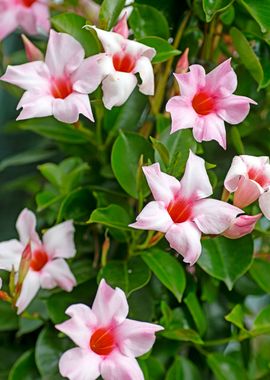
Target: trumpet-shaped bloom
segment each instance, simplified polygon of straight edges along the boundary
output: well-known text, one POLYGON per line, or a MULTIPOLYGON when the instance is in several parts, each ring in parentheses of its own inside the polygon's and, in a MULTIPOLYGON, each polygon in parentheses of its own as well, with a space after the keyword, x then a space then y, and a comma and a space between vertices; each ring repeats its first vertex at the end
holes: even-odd
POLYGON ((257 157, 246 155, 235 156, 233 160, 224 182, 224 186, 229 192, 234 193, 234 204, 239 207, 245 207, 259 199, 259 205, 264 215, 270 220, 270 170, 269 157, 264 156, 260 157, 257 157))
POLYGON ((49 17, 48 0, 0 0, 0 40, 4 39, 7 36, 14 31, 17 27, 21 27, 25 32, 31 35, 35 35, 39 33, 48 33, 50 26, 49 17))
POLYGON ((228 238, 233 239, 237 239, 251 233, 253 230, 258 220, 261 218, 262 214, 258 214, 254 216, 248 215, 243 215, 237 216, 230 226, 226 231, 224 231, 222 235, 228 238))
POLYGON ((8 66, 6 73, 1 78, 1 80, 14 84, 26 90, 19 103, 16 109, 23 108, 17 120, 26 119, 36 117, 43 117, 52 115, 57 119, 63 122, 72 123, 77 122, 80 114, 82 114, 93 121, 93 117, 89 100, 88 94, 94 91, 100 83, 103 76, 97 63, 99 55, 97 55, 84 59, 85 52, 80 43, 71 36, 64 33, 58 33, 51 30, 46 54, 45 58, 45 62, 39 61, 31 62, 16 66, 8 66), (87 76, 87 82, 84 80, 87 76))
POLYGON ((98 59, 100 67, 104 74, 104 78, 102 82, 103 96, 103 102, 106 108, 110 109, 114 106, 120 106, 126 101, 133 91, 137 84, 137 79, 136 74, 138 73, 142 82, 138 85, 141 93, 148 95, 154 95, 154 76, 151 61, 156 52, 155 49, 149 47, 143 44, 125 38, 121 35, 117 33, 104 31, 95 27, 91 27, 96 31, 97 35, 103 46, 105 53, 100 54, 98 59))
POLYGON ((118 288, 114 289, 107 285, 105 280, 101 280, 92 308, 82 304, 76 304, 72 305, 66 310, 66 314, 72 318, 60 324, 56 325, 57 329, 69 336, 78 347, 69 350, 63 354, 60 360, 59 365, 61 375, 71 380, 92 380, 96 379, 101 375, 104 380, 143 380, 144 376, 135 358, 142 355, 151 349, 155 340, 155 332, 162 330, 164 328, 158 325, 126 319, 129 309, 126 297, 123 291, 118 288))
POLYGON ((43 236, 43 240, 41 241, 36 231, 36 217, 30 210, 24 209, 20 214, 15 225, 19 235, 19 240, 14 239, 0 243, 0 269, 11 271, 13 267, 16 273, 18 271, 23 252, 26 246, 30 243, 32 254, 29 270, 23 282, 21 292, 16 304, 19 314, 25 309, 36 295, 40 287, 46 289, 51 289, 58 286, 67 291, 71 291, 76 284, 76 281, 65 260, 74 256, 76 252, 74 244, 74 229, 72 221, 67 221, 57 225, 47 230, 43 236))
POLYGON ((129 226, 139 229, 154 230, 165 233, 165 237, 173 248, 184 257, 184 262, 189 263, 192 265, 197 261, 201 253, 201 246, 200 239, 202 233, 207 234, 221 234, 229 227, 237 215, 243 213, 242 210, 225 202, 213 199, 203 199, 209 197, 212 193, 212 188, 205 167, 203 159, 190 152, 184 175, 180 181, 173 177, 160 171, 160 167, 158 163, 143 168, 144 173, 155 200, 147 204, 137 218, 135 223, 129 226))
POLYGON ((180 88, 181 96, 176 96, 170 99, 167 104, 166 110, 171 113, 172 121, 172 126, 171 133, 175 132, 181 129, 192 128, 194 137, 198 142, 216 140, 226 150, 226 132, 224 122, 225 121, 231 124, 237 124, 243 121, 248 114, 250 109, 250 104, 257 104, 252 99, 242 96, 232 95, 237 86, 237 77, 228 59, 213 70, 207 74, 201 65, 191 65, 189 73, 179 74, 174 74, 180 88))

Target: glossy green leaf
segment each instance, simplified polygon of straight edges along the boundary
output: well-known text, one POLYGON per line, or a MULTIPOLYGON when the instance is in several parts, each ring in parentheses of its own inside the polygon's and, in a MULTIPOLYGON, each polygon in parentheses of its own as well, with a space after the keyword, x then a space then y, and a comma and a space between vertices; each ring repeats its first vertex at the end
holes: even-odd
POLYGON ((36 367, 35 360, 34 352, 33 350, 29 350, 24 353, 14 364, 11 369, 8 378, 8 380, 37 380, 41 379, 37 369, 36 367))
POLYGON ((214 353, 207 356, 207 360, 208 364, 214 373, 217 380, 248 380, 248 377, 245 371, 236 360, 228 356, 226 356, 220 353, 214 353))
POLYGON ((240 2, 246 9, 250 14, 258 23, 260 26, 262 32, 265 33, 270 31, 270 1, 268 0, 259 1, 249 0, 240 0, 240 2))
POLYGON ((170 58, 180 54, 181 52, 173 47, 170 43, 165 40, 159 37, 144 37, 139 40, 139 43, 140 42, 155 49, 156 50, 156 54, 152 60, 152 63, 158 63, 163 62, 169 59, 170 58))
POLYGON ((173 363, 169 369, 167 373, 166 378, 165 380, 201 380, 201 375, 197 368, 191 361, 186 359, 185 357, 179 356, 180 357, 176 357, 173 363))
POLYGON ((207 322, 206 318, 205 313, 200 304, 195 293, 193 292, 189 292, 189 294, 184 299, 184 301, 188 308, 191 314, 197 328, 200 334, 201 335, 202 335, 206 332, 207 326, 207 322))
POLYGON ((151 144, 146 139, 139 135, 132 133, 120 133, 113 146, 111 160, 112 168, 115 176, 119 183, 126 192, 135 198, 138 198, 139 190, 142 192, 143 196, 149 195, 149 189, 144 178, 142 171, 138 174, 139 165, 139 161, 142 155, 145 164, 149 160, 153 161, 153 150, 151 144), (138 188, 139 184, 138 177, 140 177, 141 189, 138 188))
POLYGON ((191 329, 187 328, 177 328, 179 329, 168 330, 170 329, 161 332, 160 334, 165 337, 169 339, 180 341, 190 341, 196 344, 203 344, 203 342, 198 333, 195 331, 191 329))
POLYGON ((270 262, 261 259, 255 258, 249 272, 254 280, 260 287, 262 289, 267 293, 270 294, 270 283, 269 279, 270 269, 270 262))
POLYGON ((253 258, 253 241, 250 235, 236 240, 232 240, 221 237, 214 238, 203 240, 202 243, 203 248, 201 256, 198 263, 202 269, 210 275, 225 282, 229 290, 231 290, 236 280, 242 276, 251 266, 253 258))
POLYGON ((154 149, 158 154, 162 160, 163 162, 166 166, 168 165, 170 160, 170 156, 169 152, 165 146, 164 144, 163 144, 158 140, 150 136, 150 139, 152 143, 154 149))
POLYGON ((116 228, 118 229, 129 230, 128 226, 132 221, 125 209, 118 205, 116 205, 112 204, 108 206, 103 208, 99 208, 93 211, 87 223, 97 223, 102 224, 106 226, 116 228))
POLYGON ((205 14, 207 23, 208 22, 210 22, 212 20, 216 13, 226 10, 234 1, 235 0, 214 0, 216 1, 208 0, 204 0, 202 1, 203 5, 203 7, 205 14))
POLYGON ((180 303, 185 289, 186 283, 185 273, 179 261, 174 257, 168 253, 158 248, 153 248, 149 250, 142 252, 141 255, 143 259, 156 276, 162 283, 165 286, 173 293, 180 303))
POLYGON ((115 25, 120 14, 125 4, 125 0, 103 0, 100 10, 99 17, 99 25, 101 29, 109 30, 115 25))
POLYGON ((243 322, 244 320, 244 312, 242 306, 239 304, 232 309, 230 313, 225 316, 225 318, 227 321, 232 323, 241 329, 245 329, 243 322))

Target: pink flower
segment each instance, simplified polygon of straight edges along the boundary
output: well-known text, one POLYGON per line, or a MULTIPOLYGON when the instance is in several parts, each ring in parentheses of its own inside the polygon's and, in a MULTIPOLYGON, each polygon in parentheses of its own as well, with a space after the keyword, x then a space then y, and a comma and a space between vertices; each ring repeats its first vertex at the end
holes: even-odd
POLYGON ((172 121, 172 125, 171 134, 181 129, 192 128, 194 137, 198 142, 216 140, 226 150, 226 134, 224 122, 225 121, 231 124, 237 124, 243 121, 249 112, 250 107, 249 104, 257 104, 252 99, 242 96, 232 95, 237 86, 237 78, 235 73, 231 67, 230 58, 206 75, 204 68, 200 65, 191 65, 189 73, 181 74, 175 74, 175 76, 180 88, 181 96, 176 96, 170 99, 167 104, 166 110, 171 113, 172 121))
POLYGON ((0 269, 11 271, 13 267, 16 273, 18 271, 23 252, 30 241, 32 254, 29 270, 24 280, 21 292, 16 304, 19 314, 25 309, 36 295, 40 287, 46 289, 51 289, 58 286, 67 291, 71 291, 76 284, 76 281, 65 260, 74 256, 76 252, 73 239, 74 229, 72 221, 67 221, 57 225, 47 230, 43 237, 43 241, 41 241, 36 231, 36 217, 30 210, 24 209, 20 214, 17 220, 16 225, 20 240, 13 239, 5 242, 0 243, 0 269))
POLYGON ((233 239, 237 239, 251 233, 253 230, 255 226, 257 221, 261 218, 262 214, 258 214, 254 216, 246 215, 241 215, 235 218, 235 220, 234 220, 226 231, 224 231, 222 235, 228 238, 233 239))
POLYGON ((66 310, 66 314, 72 318, 60 324, 56 325, 57 329, 69 336, 78 347, 69 350, 63 354, 60 360, 59 365, 61 375, 71 380, 77 380, 96 379, 101 375, 104 380, 143 380, 144 376, 135 358, 142 355, 151 349, 155 340, 155 332, 162 330, 164 328, 158 325, 131 320, 126 318, 129 310, 127 300, 124 293, 121 289, 117 288, 115 290, 106 284, 105 280, 101 280, 92 308, 82 304, 78 304, 72 305, 66 310))
POLYGON ((234 204, 240 207, 245 207, 259 199, 259 205, 266 218, 270 219, 270 170, 269 157, 264 156, 260 157, 257 157, 246 155, 235 156, 225 179, 224 184, 225 187, 229 192, 234 193, 234 204))
POLYGON ((189 48, 186 48, 182 55, 180 57, 177 63, 176 68, 175 70, 176 74, 182 74, 187 72, 188 71, 189 63, 188 56, 189 52, 189 48))
POLYGON ((36 117, 43 117, 52 115, 59 120, 68 123, 75 123, 81 114, 93 121, 93 117, 89 100, 88 94, 94 91, 100 83, 102 78, 102 74, 100 68, 97 64, 98 55, 84 59, 84 50, 79 42, 69 35, 64 33, 58 33, 51 30, 46 54, 45 58, 45 62, 39 61, 32 62, 16 66, 8 66, 6 73, 1 78, 2 80, 16 85, 26 90, 19 103, 17 109, 24 107, 17 119, 18 120, 36 117))
POLYGON ((17 27, 21 27, 25 32, 31 35, 35 35, 39 33, 48 33, 50 26, 49 17, 48 0, 0 0, 0 40, 4 39, 7 36, 14 31, 17 27))
POLYGON ((149 47, 145 45, 132 40, 128 40, 118 33, 104 31, 95 27, 90 27, 95 30, 106 52, 99 55, 99 64, 104 74, 104 78, 102 83, 103 95, 103 102, 106 108, 110 109, 114 106, 120 106, 126 101, 133 91, 137 84, 137 80, 136 73, 140 74, 141 82, 138 89, 144 94, 149 95, 154 95, 154 76, 151 61, 155 54, 155 49, 149 47))
POLYGON ((200 244, 201 233, 208 234, 221 234, 228 228, 237 215, 243 213, 240 209, 221 201, 213 199, 203 199, 210 196, 213 192, 205 167, 203 159, 197 156, 190 151, 190 154, 186 166, 185 172, 180 182, 176 178, 162 172, 158 163, 143 168, 144 173, 155 200, 147 204, 137 218, 135 223, 129 226, 139 229, 152 230, 159 231, 166 234, 165 237, 173 248, 184 257, 184 262, 189 263, 192 265, 197 261, 201 253, 201 242, 200 244))
POLYGON ((121 35, 126 39, 127 39, 129 35, 129 31, 127 21, 127 13, 125 12, 121 18, 119 20, 113 29, 113 32, 117 33, 121 35))

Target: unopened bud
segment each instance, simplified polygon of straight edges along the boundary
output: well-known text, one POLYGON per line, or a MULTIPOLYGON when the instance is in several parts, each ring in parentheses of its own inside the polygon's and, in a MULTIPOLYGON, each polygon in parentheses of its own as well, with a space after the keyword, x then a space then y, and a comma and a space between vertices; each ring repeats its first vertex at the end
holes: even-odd
POLYGON ((0 291, 0 300, 2 300, 6 302, 12 302, 12 300, 10 296, 4 291, 0 291))
POLYGON ((29 62, 34 61, 42 61, 44 60, 44 56, 40 49, 39 49, 23 34, 21 35, 25 50, 26 54, 26 56, 29 62))
POLYGON ((19 267, 18 280, 17 286, 20 286, 23 282, 28 272, 30 265, 32 257, 31 243, 29 242, 26 246, 22 254, 20 265, 19 267))
POLYGON ((187 72, 188 71, 189 63, 188 56, 189 52, 189 48, 186 48, 184 52, 179 59, 176 66, 175 72, 178 74, 182 74, 187 72))
POLYGON ((257 221, 261 218, 262 214, 258 214, 254 216, 246 215, 241 215, 235 218, 236 219, 232 222, 230 227, 225 231, 221 234, 224 236, 231 239, 237 239, 246 235, 252 232, 255 226, 257 221))
POLYGON ((128 38, 129 34, 129 31, 127 21, 127 13, 125 12, 123 16, 120 18, 118 22, 113 29, 113 32, 115 32, 123 36, 124 38, 128 38))

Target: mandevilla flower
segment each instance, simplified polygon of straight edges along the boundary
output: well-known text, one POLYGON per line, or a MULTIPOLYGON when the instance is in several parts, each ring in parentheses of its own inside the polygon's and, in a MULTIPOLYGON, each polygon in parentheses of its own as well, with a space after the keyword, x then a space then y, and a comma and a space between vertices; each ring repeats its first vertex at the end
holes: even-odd
POLYGON ((266 218, 270 219, 270 170, 269 157, 265 156, 260 157, 256 157, 248 155, 241 155, 233 158, 233 160, 224 182, 224 186, 229 192, 234 193, 234 198, 233 202, 236 206, 244 208, 259 199, 259 206, 266 218))
POLYGON ((14 31, 17 27, 21 27, 25 32, 31 35, 35 35, 41 32, 46 33, 49 31, 50 25, 49 19, 48 0, 0 0, 0 40, 4 39, 7 36, 14 31))
POLYGON ((133 91, 137 84, 138 80, 135 73, 139 73, 141 80, 139 87, 140 92, 147 95, 154 95, 154 75, 151 60, 156 53, 155 49, 149 47, 136 41, 126 39, 120 34, 113 32, 108 32, 91 26, 96 32, 103 46, 105 53, 99 54, 98 62, 105 77, 102 82, 103 96, 103 102, 106 108, 110 109, 115 106, 120 106, 126 101, 133 91))
POLYGON ((253 230, 255 226, 257 221, 261 218, 262 214, 258 214, 254 216, 248 215, 243 215, 237 216, 228 229, 222 233, 222 235, 228 238, 233 239, 237 239, 251 233, 253 230))
POLYGON ((233 69, 231 68, 230 59, 228 59, 206 75, 204 68, 200 65, 191 65, 189 73, 179 74, 174 74, 180 88, 181 95, 173 97, 167 103, 166 110, 171 113, 172 121, 172 126, 171 133, 175 132, 181 129, 192 128, 194 137, 198 142, 216 140, 226 150, 226 132, 224 122, 225 121, 231 124, 237 124, 243 121, 247 115, 250 108, 249 104, 257 104, 253 100, 247 97, 234 95, 233 94, 237 86, 237 78, 233 69))
POLYGON ((45 58, 45 62, 39 61, 32 62, 16 66, 8 66, 6 73, 1 78, 1 80, 14 84, 26 90, 19 103, 17 109, 24 107, 17 119, 18 120, 36 117, 43 117, 52 115, 59 120, 68 123, 75 123, 81 114, 93 121, 93 117, 88 94, 94 91, 100 83, 102 78, 102 74, 99 66, 96 61, 100 55, 97 55, 84 59, 85 52, 80 43, 71 36, 64 33, 58 33, 51 30, 46 54, 45 58))
POLYGON ((192 265, 197 261, 201 253, 201 242, 200 244, 201 233, 214 235, 223 233, 231 224, 237 215, 243 213, 242 210, 225 202, 213 199, 203 199, 210 196, 213 192, 205 167, 203 159, 190 152, 185 171, 180 183, 176 178, 162 172, 158 163, 143 168, 147 181, 155 200, 147 204, 137 218, 135 223, 129 226, 139 229, 152 230, 159 231, 166 234, 165 237, 173 248, 184 257, 184 262, 189 263, 192 265))
POLYGON ((65 260, 74 256, 76 252, 74 244, 74 229, 72 221, 67 221, 57 225, 47 230, 43 236, 43 241, 41 241, 36 231, 36 217, 30 210, 24 209, 20 214, 17 220, 16 225, 20 240, 13 239, 5 242, 0 243, 0 269, 10 271, 14 268, 15 272, 18 272, 22 255, 26 246, 30 244, 32 255, 29 270, 23 282, 21 292, 16 305, 20 314, 29 304, 35 296, 40 287, 46 289, 51 289, 58 286, 67 291, 71 291, 76 284, 76 281, 65 260))
POLYGON ((144 376, 135 358, 142 355, 151 349, 155 340, 155 332, 162 330, 163 326, 127 319, 129 309, 126 297, 123 291, 118 288, 114 289, 107 285, 105 280, 101 280, 92 308, 82 304, 78 304, 72 305, 66 310, 66 314, 72 318, 60 324, 56 325, 57 329, 69 336, 78 347, 69 350, 63 354, 60 360, 59 365, 61 375, 71 380, 92 380, 97 379, 100 375, 106 380, 143 380, 144 376))

